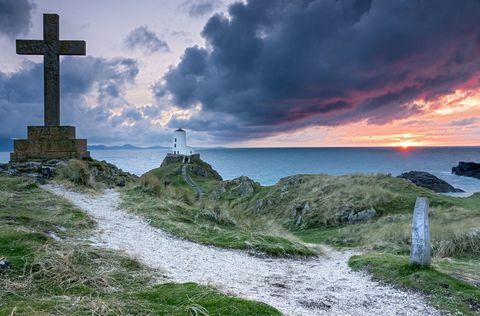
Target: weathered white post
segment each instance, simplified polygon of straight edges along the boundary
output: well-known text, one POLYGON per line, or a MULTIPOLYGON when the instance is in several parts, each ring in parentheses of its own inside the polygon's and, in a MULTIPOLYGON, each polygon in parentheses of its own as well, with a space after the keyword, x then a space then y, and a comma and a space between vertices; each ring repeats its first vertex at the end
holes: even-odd
POLYGON ((410 260, 410 265, 429 266, 431 261, 430 252, 430 239, 429 216, 429 202, 428 198, 418 197, 415 206, 413 215, 412 228, 412 244, 410 260))

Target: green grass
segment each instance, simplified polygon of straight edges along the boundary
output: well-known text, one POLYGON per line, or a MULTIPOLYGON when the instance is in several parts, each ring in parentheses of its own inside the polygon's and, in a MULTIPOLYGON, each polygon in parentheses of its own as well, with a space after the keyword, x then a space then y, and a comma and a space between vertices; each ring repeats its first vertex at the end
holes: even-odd
POLYGON ((472 256, 470 257, 442 258, 434 260, 434 267, 439 271, 449 275, 457 279, 459 279, 471 284, 480 289, 480 256, 472 256))
POLYGON ((457 279, 438 270, 435 266, 431 268, 425 268, 409 265, 407 257, 384 254, 368 254, 361 256, 354 256, 349 261, 350 267, 355 270, 365 270, 371 273, 375 279, 391 283, 402 288, 418 291, 426 295, 427 300, 434 306, 443 311, 451 313, 455 315, 462 313, 462 315, 478 315, 480 312, 480 289, 466 282, 457 279))
POLYGON ((253 250, 275 256, 296 255, 313 255, 318 253, 305 246, 289 232, 274 221, 264 217, 251 216, 248 214, 232 213, 220 205, 215 205, 207 201, 190 205, 182 200, 163 195, 152 195, 148 188, 138 185, 123 190, 122 199, 122 207, 147 218, 153 226, 161 228, 172 234, 200 243, 228 248, 253 250))
POLYGON ((209 288, 203 287, 193 283, 188 283, 180 285, 171 283, 158 286, 154 286, 150 291, 137 293, 137 297, 147 301, 149 307, 166 315, 209 315, 213 316, 230 315, 246 316, 255 315, 282 315, 275 311, 269 306, 262 304, 255 305, 248 301, 220 295, 209 288))
POLYGON ((29 180, 0 176, 0 258, 5 257, 11 264, 11 268, 0 272, 0 315, 120 315, 124 314, 157 315, 280 315, 278 311, 264 304, 223 295, 210 288, 190 283, 182 284, 167 283, 154 285, 155 281, 163 279, 162 275, 117 252, 94 248, 80 240, 89 235, 94 227, 94 222, 83 213, 64 200, 45 191, 29 180), (63 241, 57 241, 50 237, 51 232, 61 237, 63 241))

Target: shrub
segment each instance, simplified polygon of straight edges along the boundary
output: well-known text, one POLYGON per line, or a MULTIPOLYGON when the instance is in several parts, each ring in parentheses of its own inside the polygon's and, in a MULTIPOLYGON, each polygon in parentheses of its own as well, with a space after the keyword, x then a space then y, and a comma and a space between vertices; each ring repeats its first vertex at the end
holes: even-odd
POLYGON ((80 160, 72 159, 63 167, 59 168, 57 174, 59 178, 67 180, 71 182, 76 185, 87 187, 96 188, 96 183, 93 176, 90 171, 87 163, 80 160))

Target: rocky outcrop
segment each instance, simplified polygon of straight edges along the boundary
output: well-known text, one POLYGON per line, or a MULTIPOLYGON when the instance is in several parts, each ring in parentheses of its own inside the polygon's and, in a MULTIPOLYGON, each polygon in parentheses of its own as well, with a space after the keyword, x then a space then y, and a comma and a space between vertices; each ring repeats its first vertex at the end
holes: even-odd
POLYGON ((189 167, 189 171, 192 175, 196 175, 202 177, 211 179, 221 181, 223 180, 219 173, 215 170, 214 170, 212 166, 201 159, 199 154, 195 154, 190 156, 178 155, 174 155, 168 154, 164 159, 160 167, 161 168, 174 164, 184 164, 188 163, 189 167))
POLYGON ((253 195, 255 192, 255 188, 260 185, 256 183, 256 182, 246 176, 242 176, 231 180, 223 181, 217 186, 211 194, 211 199, 217 199, 223 196, 236 197, 247 197, 253 195))
POLYGON ((57 169, 67 164, 67 161, 63 160, 48 160, 46 161, 12 162, 13 163, 0 164, 0 173, 5 174, 11 176, 24 176, 34 178, 40 182, 44 182, 53 178, 55 174, 57 169))
MULTIPOLYGON (((107 161, 99 161, 91 159, 87 160, 58 160, 54 160, 19 162, 13 162, 4 164, 0 164, 0 173, 1 173, 11 176, 21 176, 33 178, 42 184, 43 184, 57 176, 62 168, 67 173, 73 168, 84 168, 85 170, 96 182, 105 184, 107 187, 124 186, 129 181, 134 180, 139 177, 132 174, 125 172, 114 165, 106 162, 107 161), (72 162, 77 162, 76 164, 72 164, 72 162)), ((73 170, 71 171, 75 172, 78 170, 73 170)))
POLYGON ((297 206, 294 210, 294 222, 296 226, 300 226, 302 223, 303 218, 306 213, 310 211, 310 204, 308 201, 303 204, 297 206))
POLYGON ((458 166, 452 168, 452 173, 456 175, 470 177, 480 179, 480 163, 470 162, 459 162, 458 166))
POLYGON ((354 223, 359 222, 366 221, 375 217, 377 213, 375 209, 372 208, 358 212, 347 212, 343 218, 342 219, 343 222, 354 223))
POLYGON ((105 161, 90 160, 86 161, 86 162, 95 181, 107 185, 107 187, 116 187, 114 186, 122 187, 126 185, 126 183, 138 179, 138 176, 132 174, 128 172, 126 172, 114 165, 105 161))
POLYGON ((420 187, 426 188, 438 193, 440 193, 465 192, 462 190, 454 187, 445 181, 427 172, 419 171, 409 171, 411 172, 404 173, 397 177, 400 178, 407 179, 416 185, 420 187))

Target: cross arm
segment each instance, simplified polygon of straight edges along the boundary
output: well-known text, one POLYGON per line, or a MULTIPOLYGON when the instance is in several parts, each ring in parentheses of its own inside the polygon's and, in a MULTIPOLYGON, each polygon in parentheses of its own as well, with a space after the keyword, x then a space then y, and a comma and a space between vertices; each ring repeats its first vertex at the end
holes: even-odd
POLYGON ((70 40, 68 41, 60 41, 59 50, 59 54, 62 55, 86 55, 86 42, 84 41, 74 41, 70 40))
POLYGON ((43 55, 44 53, 44 45, 42 40, 16 40, 16 52, 17 54, 26 55, 43 55))

